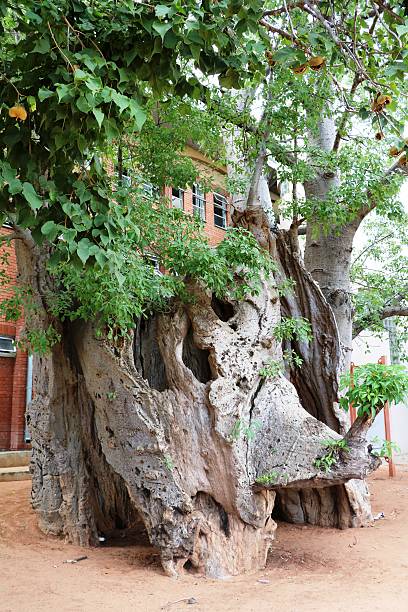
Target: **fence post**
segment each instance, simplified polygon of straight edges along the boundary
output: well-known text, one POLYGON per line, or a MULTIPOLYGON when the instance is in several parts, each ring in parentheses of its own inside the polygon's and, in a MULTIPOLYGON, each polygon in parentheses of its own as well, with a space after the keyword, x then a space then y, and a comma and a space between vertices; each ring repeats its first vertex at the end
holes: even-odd
MULTIPOLYGON (((391 439, 390 412, 389 407, 389 403, 390 402, 386 401, 383 408, 384 416, 385 438, 388 443, 389 449, 389 458, 387 459, 388 463, 389 471, 389 477, 396 477, 396 469, 393 460, 392 456, 391 439)), ((383 356, 378 359, 378 363, 385 365, 386 363, 386 358, 387 357, 383 356)))

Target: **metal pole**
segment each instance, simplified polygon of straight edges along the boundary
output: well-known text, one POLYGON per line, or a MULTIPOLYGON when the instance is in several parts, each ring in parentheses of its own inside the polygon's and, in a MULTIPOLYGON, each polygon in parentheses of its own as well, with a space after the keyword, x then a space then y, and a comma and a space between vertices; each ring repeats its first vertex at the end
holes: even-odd
MULTIPOLYGON (((384 414, 384 418, 385 438, 388 444, 389 448, 389 456, 387 460, 389 469, 389 477, 396 477, 396 470, 395 466, 393 462, 392 454, 391 441, 391 435, 390 414, 389 403, 390 402, 386 401, 383 410, 384 414)), ((386 357, 382 356, 378 361, 379 364, 386 364, 386 357)))
MULTIPOLYGON (((33 355, 28 355, 27 367, 26 386, 26 411, 25 418, 27 417, 27 413, 30 403, 32 399, 33 383, 33 355)), ((24 442, 29 443, 31 440, 31 436, 27 424, 26 420, 24 435, 24 442)))

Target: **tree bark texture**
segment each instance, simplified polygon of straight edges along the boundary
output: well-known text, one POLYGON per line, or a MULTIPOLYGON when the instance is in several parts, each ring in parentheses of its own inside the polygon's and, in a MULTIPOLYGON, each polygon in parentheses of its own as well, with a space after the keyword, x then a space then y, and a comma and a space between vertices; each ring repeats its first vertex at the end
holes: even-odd
MULTIPOLYGON (((298 393, 301 404, 309 413, 339 433, 345 433, 348 428, 347 416, 338 406, 338 376, 345 368, 345 361, 334 313, 317 284, 305 268, 297 250, 293 248, 293 242, 290 232, 280 231, 277 236, 277 248, 281 279, 289 278, 295 281, 295 290, 281 297, 281 308, 283 316, 292 317, 304 317, 310 322, 312 329, 312 340, 308 342, 290 341, 285 348, 295 351, 303 360, 302 367, 291 367, 288 374, 298 393)), ((372 516, 367 487, 363 481, 352 480, 342 485, 338 485, 323 489, 277 491, 277 515, 291 522, 304 523, 343 528, 366 525, 372 520, 372 516)))
MULTIPOLYGON (((347 370, 350 364, 352 348, 352 323, 353 311, 351 297, 350 270, 354 237, 362 218, 357 217, 336 231, 328 232, 318 223, 308 222, 303 266, 287 238, 280 242, 281 259, 286 276, 294 277, 297 284, 295 299, 283 299, 283 311, 290 316, 303 316, 311 321, 314 339, 309 350, 302 350, 301 346, 294 347, 300 352, 304 362, 298 373, 291 371, 291 379, 297 388, 303 406, 318 418, 343 434, 347 428, 347 423, 337 404, 337 383, 339 374, 347 370), (312 286, 311 278, 316 282, 323 296, 319 295, 312 286)), ((289 520, 342 527, 367 525, 372 519, 368 490, 365 483, 351 480, 343 486, 305 495, 300 491, 298 501, 292 492, 290 508, 281 502, 282 516, 289 520)), ((338 173, 321 168, 314 180, 305 183, 306 197, 324 200, 331 189, 338 186, 340 178, 338 173)), ((335 140, 336 130, 334 120, 327 116, 321 120, 315 144, 326 152, 331 152, 335 140)))
MULTIPOLYGON (((262 378, 258 373, 269 359, 281 359, 281 345, 273 338, 273 330, 280 318, 280 306, 276 288, 265 282, 260 295, 240 303, 220 302, 196 285, 190 287, 195 299, 190 305, 174 305, 172 312, 141 321, 129 338, 116 347, 96 337, 92 325, 85 323, 58 325, 63 340, 46 357, 36 358, 36 395, 28 413, 32 439, 33 504, 45 532, 62 535, 80 545, 97 544, 98 533, 118 526, 127 527, 142 519, 152 544, 159 549, 164 570, 169 575, 179 574, 184 566, 192 566, 209 576, 221 577, 263 567, 277 528, 272 516, 276 490, 310 490, 363 477, 378 464, 363 441, 350 442, 350 453, 340 458, 328 474, 317 469, 313 461, 322 454, 325 440, 341 436, 308 413, 300 404, 295 387, 283 376, 274 379, 262 378)), ((45 293, 42 257, 35 248, 19 260, 25 265, 40 304, 37 325, 49 326, 50 318, 40 303, 45 293)))

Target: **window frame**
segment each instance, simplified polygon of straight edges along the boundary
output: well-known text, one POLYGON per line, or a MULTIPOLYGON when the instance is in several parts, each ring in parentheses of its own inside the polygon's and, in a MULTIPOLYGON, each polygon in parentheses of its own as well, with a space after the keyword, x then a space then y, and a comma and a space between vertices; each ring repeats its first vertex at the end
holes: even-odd
POLYGON ((3 340, 7 340, 11 341, 13 349, 5 349, 0 347, 0 357, 12 358, 16 358, 17 348, 15 342, 15 338, 16 337, 5 334, 0 334, 0 341, 3 340))
POLYGON ((185 190, 181 188, 173 187, 171 187, 171 204, 172 208, 175 208, 180 210, 184 210, 184 200, 185 190), (179 199, 181 206, 174 205, 174 201, 175 199, 179 199), (172 191, 177 191, 179 192, 179 196, 175 196, 172 191))
POLYGON ((226 196, 218 192, 214 192, 213 195, 214 220, 214 226, 220 229, 226 230, 228 226, 228 201, 226 196), (216 211, 216 207, 222 210, 224 214, 220 216, 216 211), (216 198, 220 198, 222 201, 221 207, 218 203, 216 205, 216 198), (216 221, 217 218, 222 220, 223 225, 219 225, 216 221))
POLYGON ((194 182, 192 190, 192 195, 193 215, 198 217, 201 221, 206 222, 206 195, 204 191, 202 191, 200 185, 194 182))
POLYGON ((162 195, 159 187, 150 182, 143 179, 142 178, 139 184, 139 185, 142 191, 142 197, 146 198, 155 199, 159 199, 162 195))

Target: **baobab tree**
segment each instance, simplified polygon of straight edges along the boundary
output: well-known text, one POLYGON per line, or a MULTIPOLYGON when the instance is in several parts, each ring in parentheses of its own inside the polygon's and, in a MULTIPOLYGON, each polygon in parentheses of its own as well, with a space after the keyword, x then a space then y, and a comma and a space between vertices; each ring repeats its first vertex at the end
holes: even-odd
POLYGON ((271 514, 277 497, 280 512, 290 519, 342 526, 362 523, 369 514, 368 504, 352 479, 362 479, 379 464, 364 441, 372 417, 362 415, 348 432, 337 405, 337 378, 349 354, 352 320, 349 270, 353 235, 363 217, 376 206, 391 210, 399 172, 405 168, 405 144, 396 138, 397 161, 382 172, 380 151, 374 155, 351 143, 341 146, 350 133, 348 115, 373 116, 381 136, 401 129, 395 100, 404 83, 389 92, 389 70, 398 76, 404 69, 405 13, 394 3, 327 3, 193 2, 111 3, 64 0, 37 2, 3 3, 1 148, 2 211, 12 224, 21 274, 17 306, 24 307, 27 323, 26 341, 36 353, 36 395, 28 414, 32 438, 33 503, 43 529, 83 545, 98 544, 98 531, 142 520, 152 543, 159 548, 165 572, 175 574, 188 563, 216 577, 264 565, 276 526, 271 514), (133 148, 135 164, 155 184, 192 184, 198 171, 180 154, 190 137, 210 155, 228 158, 235 225, 217 249, 209 249, 198 223, 121 181, 123 148, 133 148), (292 218, 289 232, 278 231, 273 221, 267 188, 268 158, 278 161, 280 176, 305 185, 306 199, 294 198, 285 213, 292 218), (327 472, 319 462, 329 438, 337 446, 335 463, 327 472), (115 187, 103 161, 118 151, 119 183, 115 187), (152 249, 167 273, 157 277, 147 260, 152 249), (220 135, 231 134, 234 154, 220 153, 220 135), (298 229, 307 228, 304 262, 297 241, 298 229), (256 120, 250 106, 260 100, 263 116, 256 120), (284 343, 287 375, 282 375, 284 343))

